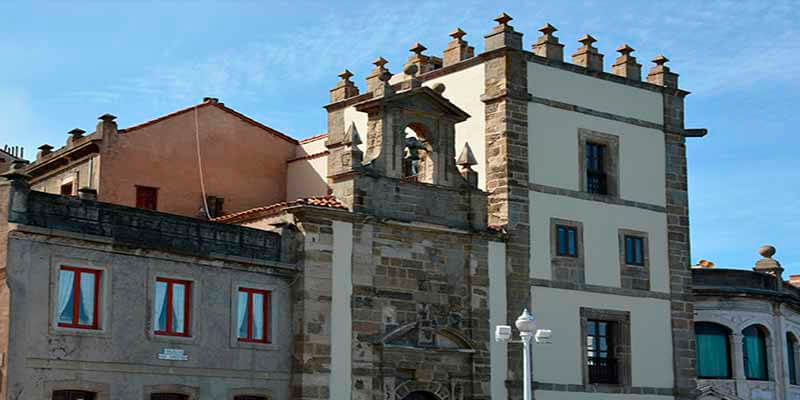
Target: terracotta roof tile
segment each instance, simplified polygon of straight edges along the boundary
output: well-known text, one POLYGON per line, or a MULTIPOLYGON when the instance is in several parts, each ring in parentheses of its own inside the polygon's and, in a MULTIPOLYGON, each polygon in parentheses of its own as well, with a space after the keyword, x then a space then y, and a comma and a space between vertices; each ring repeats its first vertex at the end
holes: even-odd
POLYGON ((300 206, 304 205, 337 209, 347 209, 338 199, 333 196, 321 196, 317 197, 302 198, 292 201, 278 203, 266 206, 229 214, 211 220, 217 222, 233 223, 265 216, 277 213, 290 207, 300 206))
POLYGON ((323 133, 321 134, 304 139, 300 140, 298 144, 304 144, 315 141, 327 138, 327 133, 323 133))

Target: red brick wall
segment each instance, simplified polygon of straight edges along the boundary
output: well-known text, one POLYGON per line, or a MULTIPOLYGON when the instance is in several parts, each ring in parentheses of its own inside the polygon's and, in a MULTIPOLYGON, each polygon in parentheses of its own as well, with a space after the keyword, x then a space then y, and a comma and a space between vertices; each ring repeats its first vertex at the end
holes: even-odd
MULTIPOLYGON (((195 133, 194 111, 189 111, 140 128, 121 133, 104 145, 101 154, 99 201, 135 206, 136 198, 136 185, 158 188, 158 211, 196 217, 202 205, 195 133)), ((284 201, 286 194, 286 161, 294 155, 295 144, 267 132, 216 106, 204 105, 197 108, 200 133, 200 144, 207 195, 224 197, 224 211, 228 213, 284 201)))

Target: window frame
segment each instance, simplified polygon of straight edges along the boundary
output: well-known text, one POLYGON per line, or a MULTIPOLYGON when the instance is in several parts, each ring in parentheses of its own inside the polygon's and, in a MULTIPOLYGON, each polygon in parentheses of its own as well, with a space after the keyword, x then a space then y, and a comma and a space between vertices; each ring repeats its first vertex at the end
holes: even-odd
POLYGON ((77 267, 69 265, 61 265, 57 270, 58 283, 56 287, 60 284, 61 274, 62 270, 72 271, 74 273, 72 290, 73 314, 73 323, 67 323, 61 322, 58 313, 59 304, 56 301, 55 308, 55 321, 58 328, 89 330, 95 331, 100 330, 100 300, 101 280, 103 276, 103 270, 83 267, 77 267), (81 274, 93 274, 95 280, 93 298, 94 296, 92 324, 88 325, 78 323, 80 317, 79 310, 80 304, 77 298, 80 294, 81 285, 80 278, 81 274))
POLYGON ((74 180, 69 180, 61 183, 59 187, 59 194, 63 196, 74 196, 75 192, 75 184, 74 180), (66 193, 64 189, 68 187, 69 189, 69 193, 66 193))
POLYGON ((789 384, 794 386, 798 385, 798 362, 797 356, 798 340, 796 335, 790 331, 785 332, 787 368, 786 373, 789 377, 789 384))
POLYGON ((645 247, 644 243, 645 239, 643 237, 636 235, 624 234, 623 238, 625 246, 625 264, 628 265, 639 266, 643 267, 645 264, 645 247), (628 253, 628 245, 629 241, 631 243, 631 247, 632 253, 628 253), (636 259, 637 251, 638 249, 639 260, 636 259))
POLYGON ((580 307, 580 345, 582 361, 583 379, 583 385, 589 387, 596 387, 600 386, 609 388, 632 387, 631 348, 631 324, 629 311, 610 310, 580 307), (611 336, 614 343, 608 347, 614 349, 617 383, 611 383, 593 382, 590 377, 587 342, 587 323, 591 320, 601 321, 613 324, 611 336))
MULTIPOLYGON (((172 313, 167 313, 167 318, 165 322, 167 331, 159 331, 155 325, 156 316, 154 315, 152 320, 154 325, 152 329, 153 335, 164 337, 192 337, 192 332, 191 328, 192 322, 192 309, 193 281, 161 276, 156 276, 153 288, 153 293, 155 293, 157 282, 163 282, 167 284, 165 296, 165 301, 171 308, 173 304, 173 288, 175 283, 185 285, 184 298, 184 332, 176 332, 172 331, 172 313)), ((155 295, 151 309, 155 310, 155 295)))
POLYGON ((697 353, 696 362, 697 379, 711 379, 716 380, 733 379, 733 372, 734 366, 733 359, 734 355, 731 346, 732 341, 731 340, 732 331, 726 326, 716 322, 708 321, 695 321, 694 324, 695 340, 697 353), (712 326, 719 330, 721 334, 724 334, 725 340, 725 344, 727 371, 727 375, 723 377, 721 376, 699 376, 699 363, 700 357, 699 340, 697 339, 698 333, 698 326, 703 326, 701 325, 712 326))
POLYGON ((769 381, 771 377, 770 359, 769 351, 770 347, 770 333, 763 325, 757 324, 752 324, 742 329, 741 332, 742 337, 741 352, 743 367, 743 374, 746 380, 751 381, 769 381), (752 328, 756 331, 756 337, 763 340, 761 344, 763 353, 762 357, 764 377, 762 378, 748 376, 748 371, 747 360, 749 359, 746 341, 748 336, 745 332, 752 328))
POLYGON ((608 197, 619 198, 620 194, 619 151, 619 136, 583 128, 578 128, 578 156, 579 190, 592 196, 597 196, 597 200, 601 200, 608 197), (587 163, 587 148, 589 143, 604 146, 602 158, 602 168, 600 169, 604 175, 604 179, 605 193, 590 192, 588 185, 588 175, 589 169, 587 163))
POLYGON ((137 208, 154 211, 158 211, 158 200, 159 188, 155 187, 140 185, 135 185, 135 191, 136 189, 135 198, 135 207, 137 208), (140 201, 142 199, 144 192, 152 193, 153 208, 147 207, 140 201))
POLYGON ((607 145, 593 140, 587 140, 584 145, 584 155, 586 159, 584 160, 586 179, 586 191, 593 194, 608 195, 608 190, 607 173, 605 169, 605 161, 608 151, 607 145), (597 185, 595 189, 591 189, 595 186, 592 185, 593 178, 597 178, 597 185), (597 167, 593 167, 596 163, 597 167))
POLYGON ((619 228, 618 232, 620 275, 620 287, 627 289, 642 290, 648 291, 651 289, 650 264, 650 257, 649 236, 648 232, 625 228, 619 228), (627 261, 627 244, 626 239, 630 237, 641 239, 642 243, 642 264, 629 264, 627 261))
POLYGON ((239 337, 238 326, 236 330, 236 338, 238 342, 247 343, 254 343, 271 344, 272 338, 270 333, 271 323, 270 319, 271 315, 272 295, 272 290, 240 286, 236 289, 236 316, 238 316, 238 297, 241 292, 247 293, 248 321, 248 333, 246 338, 239 337), (254 302, 254 294, 260 294, 264 296, 263 307, 263 324, 262 329, 263 335, 263 339, 255 339, 252 334, 254 321, 252 309, 254 302))
POLYGON ((550 258, 551 280, 566 284, 577 288, 585 283, 585 271, 584 264, 585 252, 583 236, 583 226, 582 222, 551 217, 549 231, 550 239, 550 258), (559 255, 558 230, 558 226, 574 229, 576 233, 575 256, 559 255))

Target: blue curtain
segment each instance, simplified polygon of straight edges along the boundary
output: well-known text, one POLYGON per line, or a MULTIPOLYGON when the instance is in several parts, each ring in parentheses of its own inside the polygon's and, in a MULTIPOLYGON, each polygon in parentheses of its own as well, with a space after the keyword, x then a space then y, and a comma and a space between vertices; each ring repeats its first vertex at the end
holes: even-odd
POLYGON ((762 380, 767 380, 766 349, 766 337, 762 330, 754 325, 743 330, 743 348, 745 376, 747 379, 762 380))
POLYGON ((730 374, 728 330, 722 326, 716 324, 699 322, 695 326, 697 353, 697 375, 701 378, 729 378, 730 374))
POLYGON ((248 338, 248 331, 247 327, 248 321, 248 317, 247 313, 248 309, 248 293, 239 291, 238 294, 237 317, 237 332, 238 338, 248 338))
POLYGON ((71 324, 73 321, 73 304, 74 276, 74 272, 67 270, 59 270, 58 304, 57 308, 58 322, 71 324))

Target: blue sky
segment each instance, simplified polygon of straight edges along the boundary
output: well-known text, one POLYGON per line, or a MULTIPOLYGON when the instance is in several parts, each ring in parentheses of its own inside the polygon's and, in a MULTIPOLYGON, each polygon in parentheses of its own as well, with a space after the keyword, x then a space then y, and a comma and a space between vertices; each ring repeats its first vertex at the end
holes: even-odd
POLYGON ((709 128, 708 137, 689 140, 689 174, 693 261, 706 257, 721 267, 750 268, 758 258, 756 247, 767 242, 778 247, 776 257, 790 273, 800 273, 800 162, 800 116, 796 110, 800 101, 800 27, 800 4, 796 1, 658 1, 627 2, 497 1, 334 2, 301 0, 290 2, 0 2, 0 144, 23 145, 30 156, 42 142, 62 146, 70 129, 78 127, 92 132, 98 115, 108 112, 116 115, 123 128, 199 102, 205 95, 215 97, 245 114, 300 139, 325 131, 326 118, 322 108, 340 70, 350 68, 360 86, 373 58, 384 56, 391 71, 399 71, 413 42, 420 41, 429 48, 428 54, 440 54, 449 39, 447 34, 458 25, 469 34, 465 37, 482 52, 484 34, 491 29, 493 17, 505 10, 514 18, 512 25, 524 34, 524 46, 528 49, 546 21, 556 26, 567 56, 577 49, 577 39, 586 32, 593 35, 609 69, 619 43, 630 43, 646 72, 654 55, 664 53, 680 77, 680 86, 692 92, 686 103, 686 127, 709 128))

